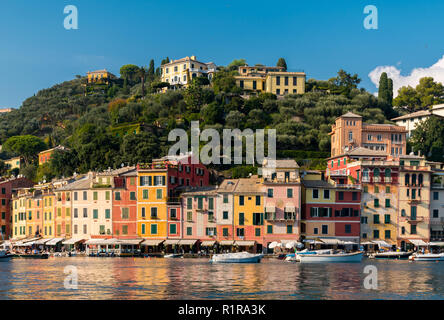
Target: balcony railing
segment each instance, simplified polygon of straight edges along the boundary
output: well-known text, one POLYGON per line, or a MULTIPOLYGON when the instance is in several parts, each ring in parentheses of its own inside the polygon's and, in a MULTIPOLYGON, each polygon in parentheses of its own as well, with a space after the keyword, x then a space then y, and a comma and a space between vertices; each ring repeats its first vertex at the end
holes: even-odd
POLYGON ((404 216, 406 217, 401 217, 400 220, 401 222, 416 223, 425 222, 426 220, 426 218, 422 216, 404 216))
POLYGON ((444 225, 444 217, 439 217, 441 218, 431 218, 430 220, 430 224, 433 225, 444 225))

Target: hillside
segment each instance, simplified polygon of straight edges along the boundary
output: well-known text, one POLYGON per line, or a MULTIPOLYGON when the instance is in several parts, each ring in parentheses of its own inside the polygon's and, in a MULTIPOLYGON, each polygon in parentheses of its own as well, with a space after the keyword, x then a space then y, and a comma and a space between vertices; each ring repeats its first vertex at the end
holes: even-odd
POLYGON ((165 93, 154 93, 159 80, 153 79, 145 84, 147 94, 142 100, 140 80, 126 81, 116 81, 107 86, 96 86, 85 95, 85 78, 68 81, 40 91, 34 96, 27 99, 19 109, 0 117, 0 138, 2 142, 12 136, 29 134, 41 137, 49 148, 61 144, 70 148, 70 152, 55 157, 51 167, 46 170, 46 175, 68 175, 74 171, 83 172, 92 169, 102 169, 128 163, 132 164, 165 154, 170 146, 167 141, 168 131, 177 127, 188 130, 192 120, 200 120, 201 129, 214 128, 220 131, 224 128, 257 129, 274 127, 277 131, 278 156, 295 158, 300 163, 322 168, 324 164, 323 159, 329 155, 330 143, 328 133, 335 118, 349 111, 362 115, 365 121, 371 123, 388 123, 386 113, 394 112, 368 92, 353 85, 338 84, 334 94, 316 88, 315 81, 310 81, 309 91, 303 95, 288 95, 281 99, 272 94, 259 94, 248 99, 239 95, 239 90, 235 85, 232 71, 223 68, 215 78, 211 87, 200 81, 195 81, 189 88, 165 93))

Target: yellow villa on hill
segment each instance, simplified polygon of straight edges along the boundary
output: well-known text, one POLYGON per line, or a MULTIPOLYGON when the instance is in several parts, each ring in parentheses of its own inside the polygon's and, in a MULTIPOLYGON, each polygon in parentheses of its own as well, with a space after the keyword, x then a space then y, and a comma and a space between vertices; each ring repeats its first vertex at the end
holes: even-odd
POLYGON ((87 79, 88 83, 109 83, 109 80, 118 78, 115 75, 109 72, 105 69, 102 70, 92 71, 87 72, 87 79))

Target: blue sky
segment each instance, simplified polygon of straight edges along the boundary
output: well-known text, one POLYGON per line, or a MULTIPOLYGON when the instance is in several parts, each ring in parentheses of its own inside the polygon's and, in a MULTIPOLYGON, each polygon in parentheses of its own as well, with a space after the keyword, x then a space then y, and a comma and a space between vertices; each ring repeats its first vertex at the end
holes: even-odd
POLYGON ((0 0, 0 107, 19 107, 24 100, 38 91, 92 70, 106 68, 117 75, 122 64, 148 65, 150 59, 154 58, 157 66, 165 55, 175 59, 195 54, 199 60, 212 61, 219 65, 225 65, 237 58, 245 58, 249 64, 261 63, 274 66, 280 56, 285 57, 289 70, 304 69, 308 78, 325 79, 333 77, 340 68, 352 73, 358 73, 363 80, 361 85, 372 92, 377 90, 367 75, 378 66, 394 66, 406 75, 414 68, 431 66, 444 55, 444 44, 442 40, 444 0, 415 1, 411 0, 348 0, 286 1, 236 0, 187 1, 179 0, 119 0, 46 0, 40 1, 18 0, 0 0), (79 30, 64 30, 63 25, 64 15, 63 10, 66 5, 76 5, 79 12, 79 30), (365 5, 375 5, 378 9, 378 30, 367 30, 363 28, 364 12, 365 5))

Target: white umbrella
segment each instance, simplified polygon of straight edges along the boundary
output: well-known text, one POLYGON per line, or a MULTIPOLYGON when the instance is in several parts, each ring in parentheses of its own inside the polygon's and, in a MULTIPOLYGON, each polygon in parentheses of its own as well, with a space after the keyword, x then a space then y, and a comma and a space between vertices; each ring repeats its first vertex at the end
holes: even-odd
POLYGON ((303 248, 304 246, 304 244, 299 242, 298 242, 296 246, 298 247, 296 248, 303 248))
POLYGON ((290 242, 289 242, 284 246, 288 249, 290 249, 295 247, 296 246, 296 242, 292 241, 290 242))
POLYGON ((269 244, 268 248, 273 249, 279 245, 279 243, 277 242, 273 242, 269 244))

